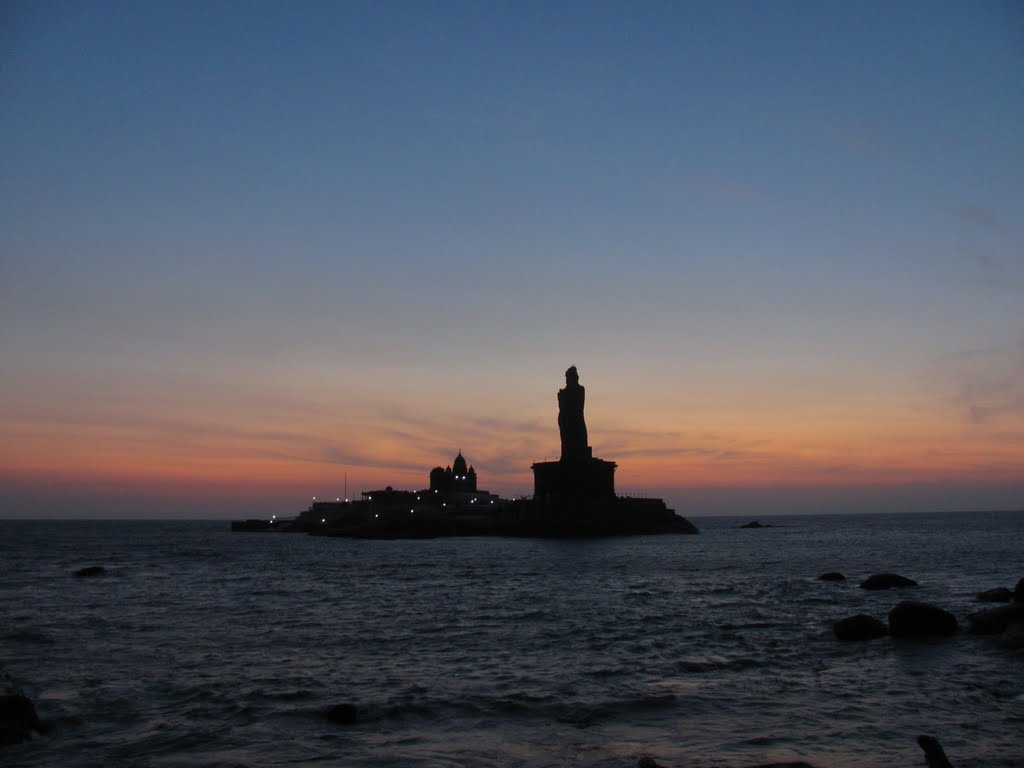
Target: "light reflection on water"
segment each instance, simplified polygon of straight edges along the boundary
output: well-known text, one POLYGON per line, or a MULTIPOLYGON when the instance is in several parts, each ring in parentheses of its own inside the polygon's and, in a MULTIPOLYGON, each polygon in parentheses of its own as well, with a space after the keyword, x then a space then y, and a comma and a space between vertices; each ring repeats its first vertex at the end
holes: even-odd
POLYGON ((490 539, 372 542, 271 534, 231 534, 224 523, 0 523, 3 664, 59 726, 53 733, 11 750, 21 765, 274 765, 298 761, 316 765, 632 765, 646 753, 665 765, 710 766, 803 759, 821 766, 914 765, 923 761, 913 738, 924 731, 939 735, 956 765, 1019 766, 1024 705, 1020 655, 996 650, 988 640, 962 634, 944 641, 841 644, 831 634, 831 620, 862 611, 883 618, 901 595, 860 590, 856 583, 871 572, 897 570, 921 582, 912 598, 938 602, 962 618, 976 607, 974 592, 1017 582, 1021 515, 791 518, 770 529, 736 530, 728 519, 700 521, 703 534, 590 541, 490 539), (346 700, 360 705, 361 723, 343 729, 322 719, 326 707, 346 700), (93 563, 107 567, 108 576, 73 580, 71 571, 93 563), (830 584, 814 578, 827 570, 842 570, 851 580, 830 584))

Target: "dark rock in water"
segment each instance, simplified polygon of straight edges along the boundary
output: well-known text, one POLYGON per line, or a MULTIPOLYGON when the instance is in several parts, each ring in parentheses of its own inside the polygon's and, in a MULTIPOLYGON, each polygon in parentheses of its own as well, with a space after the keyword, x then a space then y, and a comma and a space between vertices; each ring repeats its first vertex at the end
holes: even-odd
POLYGON ((80 578, 106 575, 106 569, 101 566, 88 566, 80 569, 74 572, 74 576, 80 578))
POLYGON ((338 724, 347 725, 356 723, 358 719, 358 708, 352 704, 344 703, 333 706, 329 709, 325 715, 327 719, 334 723, 338 724))
POLYGON ((32 731, 40 729, 40 723, 34 705, 30 699, 19 693, 0 695, 0 747, 19 743, 30 738, 32 731))
POLYGON ((833 629, 837 639, 845 641, 858 641, 874 639, 888 635, 889 631, 887 625, 879 619, 863 614, 857 614, 834 622, 833 629))
POLYGON ((839 572, 826 572, 828 573, 821 574, 818 578, 818 580, 829 581, 842 581, 846 579, 845 575, 839 572))
POLYGON ((1001 602, 1006 603, 1011 601, 1013 594, 1008 588, 995 588, 981 592, 976 595, 976 600, 983 602, 1001 602))
POLYGON ((987 609, 973 613, 968 616, 969 627, 968 632, 972 634, 978 634, 985 635, 1003 633, 1009 625, 1024 622, 1024 603, 1014 603, 987 609))
POLYGON ((861 588, 869 590, 882 590, 892 588, 919 586, 917 582, 901 575, 892 573, 882 573, 871 575, 859 585, 861 588))
POLYGON ((658 764, 652 757, 647 756, 641 758, 638 762, 638 768, 666 768, 658 764))
POLYGON ((803 761, 799 761, 795 762, 789 762, 765 764, 761 764, 754 766, 750 766, 747 768, 816 768, 816 767, 803 761))
POLYGON ((1013 592, 1013 600, 1016 602, 1024 602, 1024 578, 1021 578, 1016 585, 1013 592))
POLYGON ((954 615, 934 604, 912 601, 902 601, 889 612, 889 631, 895 637, 908 637, 938 635, 949 636, 955 633, 958 627, 958 623, 954 615))
POLYGON ((737 527, 743 529, 754 529, 767 528, 776 527, 770 524, 763 524, 756 520, 737 527))
POLYGON ((1017 622, 1008 625, 995 643, 999 648, 1014 650, 1024 648, 1024 622, 1017 622))
POLYGON ((931 736, 923 735, 917 738, 917 742, 924 752, 928 768, 953 768, 938 740, 931 736))

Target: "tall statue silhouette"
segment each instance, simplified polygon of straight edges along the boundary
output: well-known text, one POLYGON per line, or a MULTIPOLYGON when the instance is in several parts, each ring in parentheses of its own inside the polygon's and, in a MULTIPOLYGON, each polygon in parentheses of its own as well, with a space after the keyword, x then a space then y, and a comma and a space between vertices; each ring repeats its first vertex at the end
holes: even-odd
POLYGON ((565 373, 566 386, 558 391, 559 414, 558 419, 561 441, 561 462, 578 462, 591 458, 591 450, 588 445, 588 435, 584 418, 585 388, 579 384, 579 376, 575 366, 571 366, 565 373))

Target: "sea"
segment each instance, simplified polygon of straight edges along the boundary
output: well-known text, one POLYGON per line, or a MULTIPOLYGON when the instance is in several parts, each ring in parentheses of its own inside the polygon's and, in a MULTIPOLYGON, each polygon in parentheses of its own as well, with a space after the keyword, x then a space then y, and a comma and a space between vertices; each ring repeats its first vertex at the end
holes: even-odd
POLYGON ((740 529, 750 518, 692 518, 702 533, 584 540, 492 538, 368 541, 273 533, 231 533, 227 521, 0 521, 0 667, 34 702, 51 729, 22 744, 0 749, 4 766, 252 767, 265 766, 582 766, 630 768, 647 756, 666 768, 694 768, 805 761, 821 768, 924 766, 917 735, 936 735, 956 768, 1024 766, 1024 651, 1003 650, 963 629, 982 589, 1013 587, 1024 574, 1024 512, 766 517, 772 528, 740 529), (840 643, 831 622, 860 612, 882 618, 903 598, 936 603, 957 615, 962 629, 952 638, 840 643), (859 582, 875 572, 896 572, 918 581, 920 587, 877 592, 859 589, 859 582), (358 707, 357 722, 337 725, 324 714, 338 703, 358 707), (75 578, 75 570, 94 565, 107 569, 102 576, 75 578), (846 582, 819 581, 825 571, 842 571, 846 582))

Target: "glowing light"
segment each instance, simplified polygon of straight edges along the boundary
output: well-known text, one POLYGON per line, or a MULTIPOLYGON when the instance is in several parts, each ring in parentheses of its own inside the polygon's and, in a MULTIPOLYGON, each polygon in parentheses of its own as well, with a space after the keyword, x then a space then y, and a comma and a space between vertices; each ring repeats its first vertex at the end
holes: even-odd
POLYGON ((325 518, 322 518, 321 522, 322 524, 326 522, 325 518))

